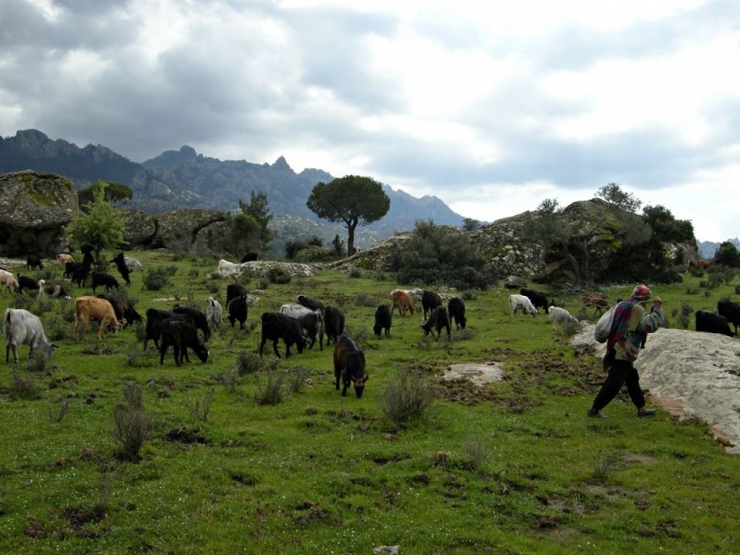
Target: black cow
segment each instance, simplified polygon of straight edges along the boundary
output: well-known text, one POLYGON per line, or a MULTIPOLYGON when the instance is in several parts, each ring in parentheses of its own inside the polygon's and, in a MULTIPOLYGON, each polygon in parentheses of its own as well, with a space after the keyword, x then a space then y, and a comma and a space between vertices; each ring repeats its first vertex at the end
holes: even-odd
POLYGON ((365 383, 369 378, 369 375, 365 373, 366 362, 364 352, 357 346, 355 342, 343 333, 339 338, 335 345, 333 356, 335 375, 335 385, 337 390, 339 390, 340 378, 344 384, 340 395, 345 396, 351 381, 353 383, 357 398, 361 398, 364 391, 365 383))
POLYGON ((259 352, 262 358, 264 344, 270 339, 273 343, 273 349, 277 357, 281 358, 277 348, 279 339, 283 339, 286 345, 286 358, 291 356, 290 349, 291 345, 296 344, 298 353, 302 353, 305 346, 305 340, 301 332, 300 324, 297 320, 279 312, 264 312, 261 317, 262 328, 261 333, 261 340, 259 352))
POLYGON ((529 298, 535 308, 541 308, 547 314, 548 300, 546 294, 538 291, 522 288, 519 293, 529 298))
POLYGON ((71 277, 71 281, 79 287, 84 287, 87 280, 90 275, 90 269, 83 264, 79 264, 72 272, 71 277))
POLYGON ((392 322, 392 315, 388 305, 379 305, 376 310, 375 315, 375 323, 373 329, 375 335, 380 337, 383 330, 385 331, 385 336, 389 335, 392 322))
POLYGON ((725 317, 710 311, 700 310, 695 313, 696 323, 696 331, 721 334, 726 335, 731 337, 735 335, 730 328, 727 320, 725 317))
POLYGON ((738 327, 740 323, 740 303, 734 302, 727 300, 719 300, 717 306, 718 314, 725 317, 729 323, 733 324, 735 329, 735 335, 737 335, 738 327))
POLYGON ((308 340, 310 340, 310 344, 306 345, 310 350, 315 344, 317 337, 319 338, 320 350, 323 351, 324 335, 325 331, 324 326, 324 316, 320 310, 317 310, 307 313, 297 318, 304 336, 308 340))
POLYGON ((117 280, 111 275, 103 272, 92 272, 92 284, 91 286, 94 294, 96 294, 96 288, 101 286, 105 286, 106 292, 110 292, 110 289, 113 288, 119 289, 119 285, 117 280))
POLYGON ((440 296, 436 292, 424 290, 422 294, 422 303, 424 315, 424 319, 428 318, 427 317, 427 313, 430 313, 438 307, 442 305, 442 301, 440 296))
POLYGON ((43 265, 40 256, 33 254, 27 256, 27 260, 26 264, 28 270, 34 269, 43 270, 43 265))
POLYGON ((32 291, 39 291, 39 286, 38 281, 30 277, 24 275, 18 274, 17 280, 19 285, 18 290, 19 293, 22 294, 24 289, 32 291))
POLYGON ((324 305, 321 301, 314 299, 308 298, 303 295, 299 295, 297 298, 297 302, 301 305, 312 310, 321 310, 322 312, 326 309, 324 305))
POLYGON ((254 252, 247 252, 249 253, 245 254, 241 260, 241 263, 243 263, 255 261, 258 259, 258 253, 254 252))
MULTIPOLYGON (((148 341, 151 340, 154 342, 156 348, 159 349, 159 340, 161 336, 164 322, 174 316, 174 313, 169 311, 159 309, 151 308, 146 311, 146 331, 143 350, 146 350, 148 341)), ((184 321, 185 320, 184 316, 180 315, 176 317, 184 321)))
POLYGON ((450 323, 447 311, 444 306, 439 306, 432 311, 428 320, 420 327, 424 330, 424 334, 427 335, 436 329, 437 333, 437 340, 441 335, 442 328, 446 329, 448 340, 450 340, 451 334, 450 323))
POLYGON ((326 345, 330 345, 333 341, 335 345, 338 340, 340 335, 344 334, 345 317, 342 311, 338 308, 327 305, 324 310, 324 322, 327 338, 326 345))
POLYGON ((130 286, 131 284, 129 276, 130 271, 127 265, 126 265, 124 256, 122 252, 116 255, 109 263, 115 263, 118 270, 124 280, 126 286, 130 286))
POLYGON ((169 346, 173 347, 175 361, 177 366, 181 366, 183 357, 188 362, 190 362, 187 352, 188 347, 192 350, 204 364, 208 360, 209 352, 207 346, 200 341, 196 328, 185 321, 169 318, 162 323, 162 329, 160 351, 160 365, 163 365, 164 357, 169 346))
POLYGON ((462 299, 458 297, 452 297, 448 302, 448 314, 450 321, 454 321, 457 329, 465 329, 467 321, 465 314, 465 305, 462 299))
POLYGON ((118 320, 123 324, 123 328, 130 324, 142 322, 143 321, 141 315, 137 312, 129 301, 109 295, 105 295, 101 294, 96 297, 107 300, 112 306, 118 320))
POLYGON ((210 339, 211 331, 207 321, 207 318, 204 312, 194 308, 183 306, 175 306, 173 309, 173 313, 182 315, 197 329, 203 333, 204 341, 206 342, 210 339))
POLYGON ((248 293, 245 287, 238 284, 232 283, 227 286, 226 297, 226 306, 228 307, 230 301, 241 296, 245 296, 246 297, 248 293))
POLYGON ((246 294, 230 300, 227 305, 228 317, 227 317, 233 328, 237 320, 240 324, 240 329, 245 329, 245 324, 248 314, 248 308, 247 297, 246 294))

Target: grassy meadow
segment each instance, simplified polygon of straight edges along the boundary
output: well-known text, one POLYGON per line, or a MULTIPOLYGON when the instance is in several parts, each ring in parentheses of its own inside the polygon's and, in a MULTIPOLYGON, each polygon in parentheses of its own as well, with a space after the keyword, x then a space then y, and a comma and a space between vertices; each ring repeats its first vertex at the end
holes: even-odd
MULTIPOLYGON (((572 352, 566 334, 541 315, 535 318, 509 315, 505 289, 453 293, 466 299, 468 329, 453 332, 452 340, 423 337, 420 312, 405 318, 394 315, 390 336, 377 338, 372 332, 374 310, 398 284, 384 275, 358 276, 325 270, 317 276, 262 287, 256 277, 242 283, 260 300, 250 307, 246 331, 225 323, 212 336, 207 364, 194 357, 178 369, 169 351, 162 367, 152 346, 145 354, 134 327, 98 341, 92 328, 86 341, 71 339, 73 301, 29 301, 2 291, 1 305, 28 308, 40 316, 57 351, 47 365, 27 364, 28 346, 20 347, 18 368, 6 363, 0 384, 0 553, 198 553, 365 554, 380 546, 399 545, 401 554, 740 553, 739 457, 727 455, 702 422, 677 419, 660 410, 655 418, 640 420, 624 392, 607 409, 609 420, 588 419, 585 414, 603 378, 599 360, 572 352), (259 317, 302 293, 344 310, 347 332, 365 351, 370 377, 362 399, 335 391, 331 347, 315 347, 277 363, 269 343, 259 366, 259 317), (504 381, 480 387, 464 382, 444 382, 441 377, 449 364, 493 361, 503 364, 504 381), (399 390, 413 400, 433 400, 421 417, 405 421, 388 417, 399 390), (116 419, 128 416, 129 434, 149 432, 134 456, 127 455, 116 419)), ((170 308, 178 301, 204 309, 209 295, 223 302, 228 281, 209 278, 217 262, 156 252, 131 252, 146 268, 168 268, 171 284, 159 291, 144 290, 143 273, 133 272, 127 293, 142 315, 149 307, 170 308)), ((687 276, 682 284, 655 287, 673 327, 678 327, 680 305, 714 310, 719 297, 733 297, 738 280, 706 288, 705 277, 687 276)), ((579 296, 558 296, 575 316, 582 310, 579 296)), ((62 273, 49 262, 43 271, 22 273, 60 279, 62 273)), ((634 284, 608 289, 610 299, 628 296, 634 284)), ((72 298, 92 292, 73 287, 72 298)))

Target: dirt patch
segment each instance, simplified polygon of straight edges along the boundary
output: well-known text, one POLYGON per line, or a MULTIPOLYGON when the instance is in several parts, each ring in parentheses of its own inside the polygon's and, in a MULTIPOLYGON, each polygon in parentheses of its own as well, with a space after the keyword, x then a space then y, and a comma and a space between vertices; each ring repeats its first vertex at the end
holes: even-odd
POLYGON ((178 442, 186 444, 208 444, 209 442, 199 429, 173 429, 164 434, 164 440, 172 442, 178 442))
POLYGON ((501 382, 503 378, 503 373, 502 364, 498 362, 487 362, 485 363, 473 363, 457 364, 449 366, 445 371, 443 377, 443 381, 467 380, 477 386, 482 386, 489 383, 501 382))

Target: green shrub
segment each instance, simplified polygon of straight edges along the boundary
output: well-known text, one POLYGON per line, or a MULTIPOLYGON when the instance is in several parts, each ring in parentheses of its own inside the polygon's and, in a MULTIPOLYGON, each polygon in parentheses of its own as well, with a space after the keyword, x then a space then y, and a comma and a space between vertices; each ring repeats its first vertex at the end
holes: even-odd
POLYGON ((55 423, 61 422, 64 418, 69 408, 70 403, 67 397, 60 396, 55 400, 49 400, 47 410, 47 412, 50 422, 55 423))
POLYGON ((405 367, 400 373, 399 378, 396 382, 390 383, 379 399, 379 408, 386 418, 397 425, 401 425, 416 421, 427 420, 432 414, 435 406, 436 394, 429 382, 425 380, 420 372, 405 367))
POLYGON ((143 284, 146 290, 153 291, 158 291, 171 284, 167 271, 162 268, 149 268, 146 273, 143 280, 143 284))
POLYGON ((287 385, 288 392, 295 394, 300 392, 310 375, 310 371, 306 368, 302 366, 297 366, 288 370, 287 385))
POLYGON ((197 423, 206 423, 213 401, 214 391, 212 387, 207 390, 202 399, 197 399, 193 401, 186 400, 185 404, 193 420, 197 423))
POLYGON ((252 374, 262 369, 264 365, 264 360, 259 355, 252 353, 240 352, 237 357, 236 368, 239 376, 243 376, 248 374, 252 374))
POLYGON ((140 449, 147 440, 153 429, 153 418, 143 410, 143 393, 141 387, 127 380, 123 385, 123 401, 116 404, 113 409, 114 423, 114 436, 120 444, 118 455, 122 460, 138 461, 140 449))
POLYGON ((23 372, 14 364, 10 374, 10 394, 14 399, 33 400, 40 398, 41 392, 32 374, 23 372))
POLYGON ((279 368, 280 359, 272 359, 270 362, 266 363, 263 371, 255 374, 257 390, 255 398, 258 403, 262 405, 277 405, 283 402, 284 396, 284 386, 287 374, 279 368))

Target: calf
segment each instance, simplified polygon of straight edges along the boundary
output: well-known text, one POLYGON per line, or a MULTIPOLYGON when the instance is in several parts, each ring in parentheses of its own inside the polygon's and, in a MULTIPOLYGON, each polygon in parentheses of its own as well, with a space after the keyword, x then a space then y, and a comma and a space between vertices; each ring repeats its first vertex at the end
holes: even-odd
POLYGON ((127 300, 114 297, 110 295, 101 295, 96 296, 98 298, 107 300, 112 306, 117 317, 122 324, 122 329, 128 325, 134 323, 142 322, 141 316, 127 300))
POLYGON ((422 304, 424 316, 425 321, 427 318, 427 313, 431 314, 437 307, 442 306, 442 301, 440 296, 436 292, 425 290, 422 294, 422 304))
POLYGON ((44 266, 39 255, 32 254, 27 256, 27 260, 26 265, 28 270, 35 269, 42 270, 44 266))
POLYGON ((204 364, 208 360, 209 352, 207 346, 202 343, 198 335, 196 328, 186 321, 171 318, 163 321, 162 326, 160 353, 160 365, 163 365, 164 357, 169 346, 173 346, 173 352, 176 365, 181 366, 183 357, 188 363, 190 362, 187 351, 189 347, 204 364))
POLYGON ((12 290, 17 292, 20 287, 18 281, 14 275, 10 272, 4 269, 0 271, 0 286, 6 286, 6 292, 10 293, 12 287, 12 290))
POLYGON ((398 289, 391 292, 392 302, 391 315, 397 307, 400 316, 405 317, 407 310, 412 314, 414 313, 414 307, 412 303, 410 295, 405 291, 398 289))
POLYGON ((237 263, 233 263, 228 261, 224 259, 220 259, 218 266, 218 272, 221 277, 237 277, 241 275, 242 269, 241 265, 237 263))
POLYGON ((336 342, 333 354, 333 359, 335 375, 335 385, 337 390, 339 390, 340 378, 343 383, 341 395, 345 397, 351 381, 354 387, 357 398, 361 398, 364 391, 365 383, 370 377, 365 371, 366 363, 364 352, 357 346, 355 342, 343 333, 336 342))
POLYGON ((18 285, 18 293, 22 294, 24 289, 31 291, 39 291, 39 286, 38 281, 34 279, 24 275, 19 274, 17 279, 18 285))
POLYGON ((449 319, 455 322, 456 329, 465 329, 467 322, 465 314, 465 305, 462 299, 458 297, 452 297, 448 302, 448 311, 449 319))
POLYGON ((582 292, 582 302, 584 307, 589 308, 595 308, 594 313, 599 315, 604 311, 608 310, 611 306, 609 302, 606 294, 595 292, 582 292))
POLYGON ((321 301, 314 299, 308 298, 302 294, 297 297, 297 303, 311 310, 320 310, 323 312, 325 309, 324 305, 321 301))
POLYGON ((308 342, 309 339, 311 343, 306 346, 311 349, 315 343, 318 336, 321 351, 323 351, 324 335, 324 317, 321 310, 314 310, 299 317, 298 320, 302 333, 308 342))
POLYGON ((191 324, 203 333, 204 341, 206 342, 210 339, 211 331, 207 321, 206 315, 201 311, 197 309, 184 306, 176 306, 172 309, 174 313, 183 315, 191 324))
POLYGON ((117 280, 111 275, 107 273, 99 272, 92 272, 92 289, 94 294, 96 294, 96 288, 98 287, 105 286, 106 292, 110 292, 110 289, 113 288, 119 289, 119 284, 117 280))
POLYGON ((227 286, 226 295, 226 302, 227 306, 230 301, 235 298, 242 296, 247 296, 248 292, 247 292, 246 288, 238 284, 232 283, 227 286))
POLYGON ((540 307, 543 311, 547 312, 548 300, 545 293, 529 289, 523 288, 520 290, 520 294, 525 296, 530 299, 531 302, 534 307, 539 309, 540 307))
POLYGON ((14 362, 18 363, 18 346, 25 344, 30 345, 29 358, 32 356, 35 349, 39 348, 45 358, 49 358, 53 352, 54 345, 49 342, 45 335, 41 321, 37 316, 24 309, 16 309, 6 308, 3 324, 3 334, 5 338, 6 350, 6 362, 9 362, 9 354, 12 349, 14 358, 14 362))
POLYGON ((342 311, 338 308, 330 306, 326 306, 324 312, 324 324, 327 337, 326 345, 330 345, 333 341, 335 345, 339 338, 344 332, 345 321, 345 317, 342 311))
POLYGON ((228 317, 227 318, 233 328, 236 321, 240 322, 240 329, 245 329, 245 324, 248 314, 248 309, 247 296, 243 295, 230 300, 227 306, 228 317))
POLYGON ((122 252, 116 255, 109 263, 115 263, 118 270, 122 277, 124 281, 126 286, 130 286, 131 284, 129 276, 130 272, 129 268, 126 264, 124 256, 122 252))
POLYGON ((74 259, 72 255, 68 253, 58 253, 56 259, 56 263, 59 267, 63 266, 67 263, 74 263, 74 259))
POLYGON ((736 335, 730 328, 728 321, 725 317, 710 311, 700 310, 695 313, 696 331, 701 332, 714 333, 726 335, 732 337, 736 335))
POLYGON ((451 331, 449 318, 446 310, 444 306, 439 306, 430 312, 429 320, 420 327, 424 330, 424 334, 427 335, 436 329, 437 333, 437 340, 441 335, 442 328, 446 329, 447 336, 449 341, 451 337, 451 331))
POLYGON ((300 326, 297 320, 279 312, 264 312, 261 317, 261 340, 259 352, 262 358, 264 344, 270 339, 273 343, 273 349, 277 357, 281 358, 277 348, 279 339, 283 339, 286 345, 286 358, 291 356, 290 351, 290 346, 296 343, 298 354, 302 353, 305 346, 305 340, 301 332, 300 326))
POLYGON ((90 275, 90 269, 83 264, 78 264, 72 271, 71 277, 71 281, 79 287, 84 288, 87 280, 90 275))
POLYGON ((62 298, 68 300, 71 298, 62 284, 54 282, 46 283, 43 279, 38 281, 39 291, 38 296, 47 295, 54 298, 62 298))
POLYGON ((375 335, 379 337, 381 336, 381 332, 384 330, 386 336, 389 335, 392 322, 392 314, 387 305, 383 304, 378 306, 375 313, 375 323, 373 329, 375 335))
POLYGON ((549 321, 553 324, 561 324, 572 323, 577 324, 578 320, 569 313, 566 309, 552 305, 548 307, 547 312, 549 317, 549 321))
POLYGON ((205 314, 209 328, 214 329, 220 328, 223 317, 223 309, 220 303, 212 297, 209 297, 207 303, 205 314))
POLYGON ((740 303, 734 302, 727 300, 719 300, 717 306, 718 314, 725 317, 729 323, 733 324, 735 329, 735 335, 737 335, 738 326, 740 323, 740 303))
POLYGON ((122 329, 122 325, 118 320, 111 304, 107 300, 89 296, 82 296, 75 299, 75 309, 73 338, 76 338, 80 327, 83 329, 83 341, 87 336, 87 326, 90 320, 94 319, 99 322, 98 335, 99 340, 103 338, 105 328, 109 325, 113 328, 114 333, 122 329))
POLYGON ((527 313, 534 317, 538 314, 537 310, 532 304, 529 298, 523 295, 519 295, 513 294, 508 297, 508 299, 511 311, 511 315, 514 316, 519 309, 523 313, 527 313))

